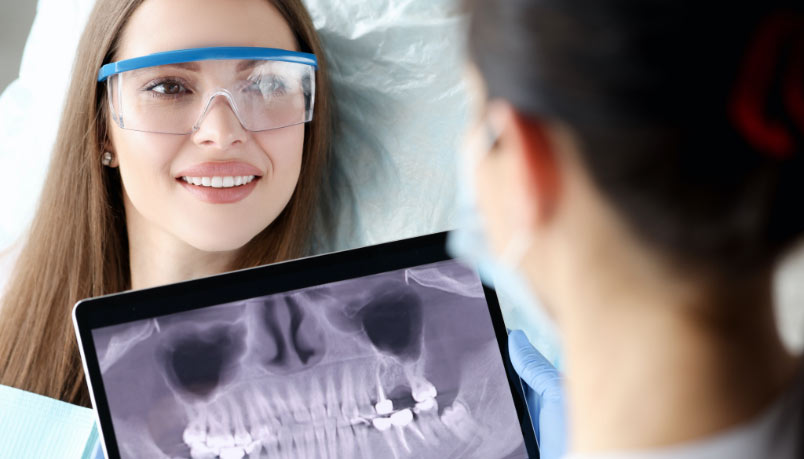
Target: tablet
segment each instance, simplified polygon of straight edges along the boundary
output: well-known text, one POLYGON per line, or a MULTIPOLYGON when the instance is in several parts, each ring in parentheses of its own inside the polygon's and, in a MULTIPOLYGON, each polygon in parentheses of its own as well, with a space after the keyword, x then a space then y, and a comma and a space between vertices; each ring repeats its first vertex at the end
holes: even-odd
POLYGON ((482 459, 539 457, 520 381, 508 361, 507 336, 494 291, 481 284, 475 270, 445 254, 445 232, 380 245, 275 264, 160 287, 83 300, 75 305, 73 317, 88 383, 107 458, 478 458, 482 459))

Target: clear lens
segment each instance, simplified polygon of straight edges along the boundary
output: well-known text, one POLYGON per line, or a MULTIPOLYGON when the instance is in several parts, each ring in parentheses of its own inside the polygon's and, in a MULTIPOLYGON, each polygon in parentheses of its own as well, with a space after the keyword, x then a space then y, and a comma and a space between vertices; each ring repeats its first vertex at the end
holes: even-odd
POLYGON ((213 99, 217 97, 225 97, 244 128, 251 131, 261 131, 280 128, 311 121, 313 112, 315 77, 313 67, 305 64, 276 61, 221 60, 149 67, 113 75, 107 81, 108 95, 114 119, 121 128, 157 133, 187 134, 195 131, 203 121, 213 99))

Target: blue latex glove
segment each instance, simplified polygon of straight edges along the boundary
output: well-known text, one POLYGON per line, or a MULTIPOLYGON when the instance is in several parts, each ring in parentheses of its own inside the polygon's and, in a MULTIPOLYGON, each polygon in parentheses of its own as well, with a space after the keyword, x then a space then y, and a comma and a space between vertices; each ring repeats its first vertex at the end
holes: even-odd
POLYGON ((540 454, 542 459, 559 459, 566 453, 566 440, 567 436, 564 401, 564 395, 559 372, 547 359, 532 346, 527 337, 521 330, 514 330, 509 335, 508 341, 510 358, 515 370, 526 384, 525 389, 526 398, 539 446, 540 454))

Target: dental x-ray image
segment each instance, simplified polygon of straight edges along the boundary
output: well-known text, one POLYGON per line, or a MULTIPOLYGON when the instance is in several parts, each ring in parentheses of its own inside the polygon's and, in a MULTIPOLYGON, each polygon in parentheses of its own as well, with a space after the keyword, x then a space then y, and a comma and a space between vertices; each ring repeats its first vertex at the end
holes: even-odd
POLYGON ((526 458, 526 450, 481 283, 474 271, 453 260, 426 265, 101 328, 93 332, 118 447, 123 458, 455 458, 526 458))

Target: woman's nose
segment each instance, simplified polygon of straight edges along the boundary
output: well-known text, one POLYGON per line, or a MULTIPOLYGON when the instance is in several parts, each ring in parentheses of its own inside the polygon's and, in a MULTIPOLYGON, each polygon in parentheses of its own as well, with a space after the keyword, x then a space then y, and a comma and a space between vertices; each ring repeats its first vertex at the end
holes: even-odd
POLYGON ((225 149, 238 143, 245 143, 247 133, 235 112, 231 102, 226 95, 219 94, 213 96, 207 105, 206 109, 196 124, 196 130, 193 134, 193 141, 201 146, 225 149))

